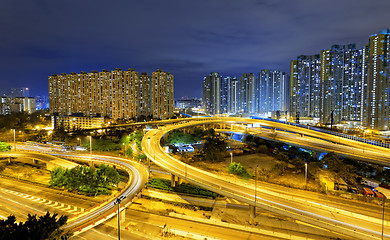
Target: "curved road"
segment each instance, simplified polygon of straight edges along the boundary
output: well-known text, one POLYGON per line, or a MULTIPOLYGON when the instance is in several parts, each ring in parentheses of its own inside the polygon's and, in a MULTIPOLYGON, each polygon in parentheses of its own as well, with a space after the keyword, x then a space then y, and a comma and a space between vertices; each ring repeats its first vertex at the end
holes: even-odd
MULTIPOLYGON (((249 204, 297 219, 304 222, 344 234, 359 239, 381 239, 381 219, 370 217, 352 212, 322 205, 318 203, 305 201, 304 198, 294 197, 280 193, 275 193, 265 189, 258 189, 257 195, 253 184, 243 184, 238 181, 232 182, 227 179, 190 166, 185 164, 164 152, 160 144, 160 139, 167 133, 175 129, 205 124, 256 124, 309 136, 313 139, 307 142, 321 142, 321 148, 328 151, 332 151, 337 146, 337 151, 341 151, 347 155, 353 154, 362 158, 375 157, 380 161, 390 163, 389 157, 384 154, 390 150, 369 145, 369 150, 359 153, 364 143, 360 143, 347 139, 343 139, 335 136, 284 124, 260 120, 235 118, 208 118, 206 119, 195 119, 194 121, 181 124, 176 124, 149 131, 143 138, 142 145, 145 154, 157 164, 173 174, 208 189, 249 204)), ((389 221, 384 221, 385 232, 389 232, 389 221)), ((390 235, 384 233, 384 237, 390 239, 390 235)), ((299 140, 299 144, 304 144, 299 140)))
POLYGON ((64 228, 73 230, 75 234, 83 232, 103 222, 117 214, 117 207, 114 203, 116 199, 120 197, 124 198, 119 206, 121 211, 135 200, 139 195, 143 188, 146 184, 148 179, 148 173, 144 167, 138 163, 121 158, 107 156, 93 155, 91 159, 90 155, 67 154, 57 153, 51 153, 51 155, 31 152, 10 152, 0 154, 0 156, 20 156, 47 161, 53 160, 60 157, 63 158, 72 158, 86 161, 103 162, 120 167, 127 171, 129 175, 129 179, 124 188, 120 193, 107 201, 87 211, 75 216, 70 217, 67 224, 64 228))

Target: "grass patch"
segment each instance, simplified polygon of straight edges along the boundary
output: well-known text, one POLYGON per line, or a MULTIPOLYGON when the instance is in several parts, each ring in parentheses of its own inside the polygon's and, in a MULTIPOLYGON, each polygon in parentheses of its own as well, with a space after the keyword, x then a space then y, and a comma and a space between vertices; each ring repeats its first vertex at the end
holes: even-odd
POLYGON ((170 192, 182 193, 187 194, 196 195, 205 197, 209 197, 213 198, 222 197, 222 195, 197 186, 192 184, 187 183, 183 183, 175 187, 172 187, 171 184, 170 180, 166 179, 158 178, 153 178, 149 181, 147 186, 153 188, 162 190, 170 192))

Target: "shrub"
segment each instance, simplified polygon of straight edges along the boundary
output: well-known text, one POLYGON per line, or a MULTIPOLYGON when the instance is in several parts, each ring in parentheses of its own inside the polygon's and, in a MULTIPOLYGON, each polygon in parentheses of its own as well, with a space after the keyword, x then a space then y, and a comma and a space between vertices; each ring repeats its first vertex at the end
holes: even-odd
POLYGON ((251 174, 247 172, 246 168, 239 163, 235 162, 234 162, 230 164, 229 163, 228 170, 229 172, 236 175, 246 178, 250 178, 251 176, 251 174))

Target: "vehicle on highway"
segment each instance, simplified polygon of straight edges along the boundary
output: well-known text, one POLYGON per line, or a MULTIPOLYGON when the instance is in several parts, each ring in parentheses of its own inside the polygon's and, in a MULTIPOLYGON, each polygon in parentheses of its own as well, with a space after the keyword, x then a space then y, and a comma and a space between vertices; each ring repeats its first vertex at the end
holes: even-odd
POLYGON ((363 188, 363 193, 365 196, 369 196, 374 197, 375 195, 373 191, 369 188, 363 188))
POLYGON ((381 182, 377 181, 371 179, 363 178, 360 183, 363 185, 370 186, 368 187, 374 188, 378 187, 380 183, 381 182))

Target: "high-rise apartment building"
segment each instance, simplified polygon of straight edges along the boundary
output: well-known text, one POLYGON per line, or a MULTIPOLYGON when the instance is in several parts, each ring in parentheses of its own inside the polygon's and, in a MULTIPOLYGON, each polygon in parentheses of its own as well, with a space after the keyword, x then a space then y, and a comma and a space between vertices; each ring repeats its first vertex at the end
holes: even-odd
POLYGON ((377 34, 370 36, 368 47, 368 62, 367 85, 367 106, 365 122, 368 128, 380 130, 390 130, 390 59, 390 30, 386 29, 377 34))
POLYGON ((204 77, 202 85, 203 103, 206 113, 213 114, 221 114, 225 113, 234 114, 243 114, 248 115, 253 114, 266 113, 274 111, 288 111, 289 95, 289 80, 288 75, 280 71, 262 70, 258 78, 252 73, 246 73, 238 79, 230 76, 224 78, 217 73, 212 73, 208 76, 204 77), (263 99, 261 96, 263 93, 263 99))
POLYGON ((202 93, 203 109, 204 107, 206 113, 213 114, 221 114, 221 89, 222 77, 216 72, 212 72, 212 73, 204 78, 202 82, 202 93))
POLYGON ((241 106, 240 111, 244 113, 256 113, 257 111, 257 100, 258 86, 256 83, 256 78, 254 74, 252 73, 244 73, 242 77, 240 77, 240 100, 241 106))
POLYGON ((362 109, 362 100, 363 88, 365 81, 365 75, 366 65, 364 60, 366 55, 365 48, 361 49, 356 49, 356 44, 350 44, 346 46, 340 45, 333 45, 331 49, 326 49, 321 52, 321 94, 320 121, 324 124, 329 124, 333 118, 333 123, 339 123, 343 121, 361 121, 362 109))
POLYGON ((168 72, 164 72, 158 68, 156 71, 152 73, 152 87, 153 91, 151 96, 153 109, 152 110, 152 115, 156 118, 162 119, 166 119, 172 116, 171 113, 173 113, 175 103, 172 94, 174 89, 173 82, 173 76, 168 72))
POLYGON ((157 71, 155 81, 146 73, 139 74, 132 69, 125 71, 117 68, 113 71, 105 70, 101 72, 93 71, 90 73, 84 72, 49 76, 49 92, 50 112, 64 116, 68 116, 77 113, 81 113, 86 116, 102 116, 114 119, 125 119, 138 118, 142 116, 148 116, 165 119, 173 116, 173 74, 165 73, 160 70, 157 71), (159 103, 167 106, 157 106, 159 103), (165 89, 164 93, 161 89, 165 89))
POLYGON ((297 58, 297 60, 291 60, 290 71, 290 113, 292 117, 308 117, 318 119, 320 116, 320 82, 321 60, 320 55, 306 56, 302 55, 297 58))
POLYGON ((288 111, 289 95, 289 81, 288 76, 285 72, 271 70, 267 69, 260 70, 259 76, 258 89, 259 87, 258 102, 258 108, 257 112, 261 113, 265 113, 277 111, 288 111))

